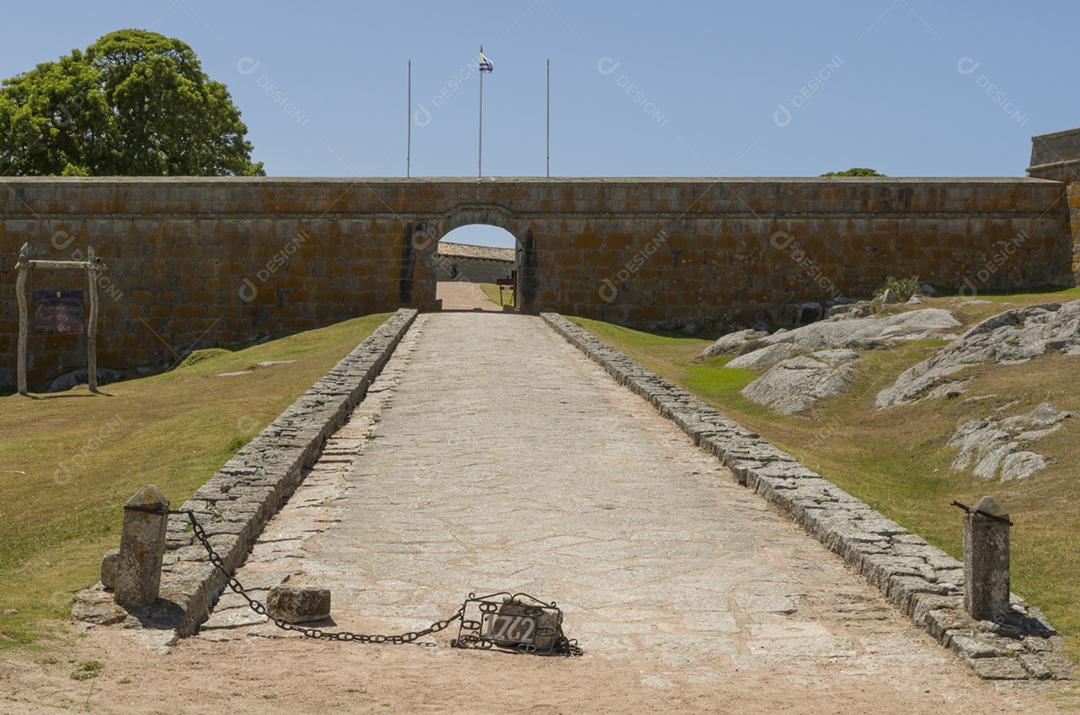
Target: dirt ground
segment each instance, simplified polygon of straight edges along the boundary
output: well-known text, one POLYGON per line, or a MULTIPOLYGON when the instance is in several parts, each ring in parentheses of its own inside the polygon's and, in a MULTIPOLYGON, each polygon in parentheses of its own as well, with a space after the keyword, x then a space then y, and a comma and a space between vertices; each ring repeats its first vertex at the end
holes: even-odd
POLYGON ((852 671, 842 665, 808 678, 796 662, 783 665, 770 672, 734 672, 724 679, 666 687, 662 678, 642 681, 640 663, 587 653, 580 658, 555 658, 450 649, 450 635, 440 634, 437 647, 379 646, 255 637, 218 644, 199 638, 183 640, 164 656, 119 628, 96 628, 83 635, 74 630, 62 645, 41 653, 6 653, 0 657, 0 712, 31 713, 66 711, 104 713, 204 713, 212 710, 239 713, 296 712, 471 713, 806 712, 946 713, 1055 712, 1051 700, 1032 692, 1000 692, 973 677, 960 662, 946 663, 942 674, 951 676, 952 687, 943 692, 936 682, 894 678, 887 668, 877 672, 852 671), (70 677, 82 663, 96 660, 104 664, 95 678, 80 681, 70 677))
POLYGON ((596 713, 690 712, 943 713, 1053 712, 1060 703, 1047 683, 999 684, 983 681, 785 516, 734 482, 729 472, 638 397, 615 384, 602 370, 531 316, 459 312, 421 316, 338 439, 364 443, 352 459, 321 462, 264 531, 237 578, 258 595, 300 570, 334 593, 333 617, 343 630, 390 633, 416 629, 456 610, 465 594, 511 589, 557 599, 566 612, 565 632, 582 643, 582 658, 543 657, 453 649, 454 626, 419 645, 379 646, 304 640, 253 617, 234 594, 225 594, 199 635, 163 648, 163 632, 71 625, 63 639, 41 651, 0 651, 0 712, 199 713, 209 712, 596 713))
POLYGON ((440 281, 437 285, 436 297, 442 301, 442 310, 462 310, 500 312, 501 308, 490 301, 477 284, 468 282, 440 281))

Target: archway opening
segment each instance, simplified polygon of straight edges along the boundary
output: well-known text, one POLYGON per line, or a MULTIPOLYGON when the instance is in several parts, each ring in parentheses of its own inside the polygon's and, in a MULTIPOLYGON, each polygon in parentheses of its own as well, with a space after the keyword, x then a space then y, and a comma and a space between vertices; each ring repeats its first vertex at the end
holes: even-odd
POLYGON ((467 224, 451 230, 440 239, 437 249, 436 278, 436 296, 444 310, 513 311, 519 305, 518 284, 520 251, 516 237, 504 228, 488 224, 467 224))

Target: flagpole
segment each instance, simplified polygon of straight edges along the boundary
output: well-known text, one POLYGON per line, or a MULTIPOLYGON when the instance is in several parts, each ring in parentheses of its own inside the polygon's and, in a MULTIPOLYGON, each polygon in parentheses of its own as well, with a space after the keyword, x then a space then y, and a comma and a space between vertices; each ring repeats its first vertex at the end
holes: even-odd
MULTIPOLYGON (((483 79, 484 73, 482 67, 479 72, 480 78, 479 120, 478 162, 478 178, 482 178, 482 138, 483 116, 483 79)), ((483 49, 481 44, 480 50, 481 56, 483 53, 483 49)))
POLYGON ((411 126, 412 122, 411 101, 411 90, 412 86, 411 75, 411 58, 408 62, 408 92, 407 127, 407 178, 411 176, 411 126))
POLYGON ((550 179, 550 120, 551 116, 550 111, 550 92, 551 84, 550 57, 547 60, 547 86, 546 105, 547 109, 546 126, 546 176, 550 179))

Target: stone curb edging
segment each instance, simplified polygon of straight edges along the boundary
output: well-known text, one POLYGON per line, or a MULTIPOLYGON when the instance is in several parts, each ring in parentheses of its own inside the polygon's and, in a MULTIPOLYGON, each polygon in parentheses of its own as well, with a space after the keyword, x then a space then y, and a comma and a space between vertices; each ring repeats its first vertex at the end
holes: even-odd
POLYGON ((721 459, 738 481, 781 509, 819 541, 842 558, 933 637, 963 658, 981 678, 996 680, 1068 679, 1074 667, 1064 653, 1064 642, 1040 611, 1013 595, 1013 620, 1008 625, 972 620, 963 608, 963 564, 836 486, 756 434, 746 430, 692 394, 656 374, 557 313, 541 313, 541 317, 556 332, 604 368, 618 382, 652 403, 663 416, 671 420, 701 448, 721 459))
MULTIPOLYGON (((328 438, 337 430, 364 396, 417 316, 415 309, 399 309, 234 455, 212 478, 200 487, 181 508, 193 510, 227 569, 233 571, 243 563, 262 529, 303 480, 309 468, 316 462, 328 438)), ((210 564, 205 549, 194 540, 186 515, 170 515, 167 525, 165 554, 158 605, 151 614, 141 614, 140 621, 172 627, 181 637, 195 633, 225 588, 227 579, 210 564)))

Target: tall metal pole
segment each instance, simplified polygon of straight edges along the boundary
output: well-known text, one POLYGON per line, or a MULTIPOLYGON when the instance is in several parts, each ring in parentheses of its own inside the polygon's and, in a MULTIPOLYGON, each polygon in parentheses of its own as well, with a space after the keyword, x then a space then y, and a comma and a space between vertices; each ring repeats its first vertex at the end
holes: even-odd
POLYGON ((550 61, 548 57, 547 64, 547 86, 546 105, 547 109, 546 126, 546 176, 550 179, 550 122, 551 118, 550 109, 550 92, 551 84, 550 61))
MULTIPOLYGON (((479 130, 478 153, 478 178, 482 178, 482 138, 483 116, 483 79, 484 73, 481 68, 479 72, 480 78, 480 89, 479 112, 479 130)), ((480 50, 481 56, 483 52, 481 44, 480 50)))
POLYGON ((412 122, 411 101, 411 59, 408 62, 408 92, 407 127, 407 178, 411 176, 411 126, 412 122))

